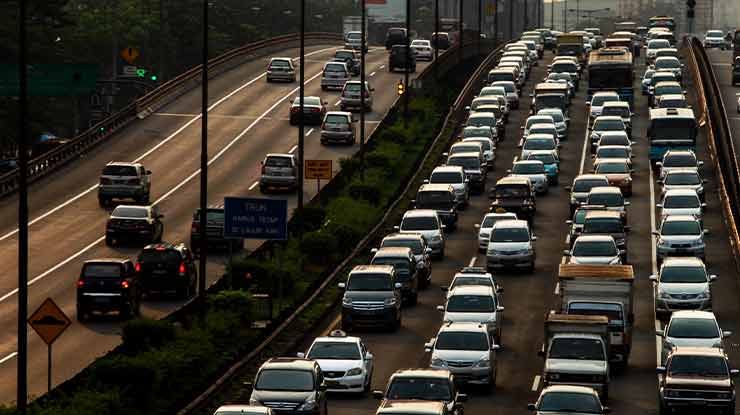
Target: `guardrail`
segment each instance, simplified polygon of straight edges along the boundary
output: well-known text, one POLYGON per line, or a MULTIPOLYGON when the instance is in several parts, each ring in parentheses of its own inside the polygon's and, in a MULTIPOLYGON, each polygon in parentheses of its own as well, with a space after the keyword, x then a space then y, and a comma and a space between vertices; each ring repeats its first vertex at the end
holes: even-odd
MULTIPOLYGON (((291 325, 295 320, 357 256, 366 251, 369 244, 378 238, 378 234, 382 231, 391 214, 410 192, 414 185, 418 186, 419 182, 423 179, 420 175, 421 170, 417 169, 408 181, 406 186, 396 198, 379 221, 357 245, 353 251, 333 270, 307 298, 302 304, 298 307, 259 345, 246 356, 233 365, 202 394, 178 412, 178 415, 185 415, 191 413, 202 406, 209 398, 222 389, 229 379, 254 360, 260 356, 279 335, 291 325)), ((465 112, 465 103, 470 100, 477 90, 481 79, 493 65, 500 55, 502 46, 491 52, 470 78, 445 117, 440 132, 431 143, 427 152, 418 166, 424 165, 433 154, 433 150, 444 140, 445 145, 449 145, 457 136, 456 128, 465 112), (445 134, 451 124, 453 128, 451 134, 445 134)), ((438 62, 454 62, 459 49, 452 47, 439 56, 438 62)), ((434 76, 432 63, 418 77, 424 79, 434 76)), ((322 198, 323 194, 330 189, 332 183, 339 180, 335 176, 314 198, 322 198)), ((400 100, 396 99, 384 118, 397 111, 400 100)), ((469 57, 475 54, 465 54, 469 57)), ((263 243, 262 248, 267 245, 263 243)))
MULTIPOLYGON (((176 99, 200 84, 202 65, 198 65, 170 80, 129 104, 119 111, 106 118, 59 147, 28 162, 28 181, 32 182, 37 180, 78 157, 85 152, 109 138, 138 119, 144 118, 153 112, 176 99)), ((214 77, 241 64, 256 52, 275 47, 283 47, 287 44, 299 41, 299 33, 285 35, 248 44, 225 53, 209 61, 209 77, 214 77)), ((0 176, 0 198, 13 193, 18 189, 19 172, 17 168, 0 176)), ((312 44, 323 42, 338 42, 342 40, 342 35, 335 33, 307 33, 305 39, 312 44)))
POLYGON ((688 52, 689 69, 692 74, 697 91, 697 103, 699 114, 699 120, 706 122, 707 141, 713 163, 717 172, 719 193, 732 246, 736 258, 740 258, 740 239, 737 228, 737 219, 740 215, 740 172, 738 168, 737 155, 720 87, 707 54, 700 41, 691 37, 688 52))

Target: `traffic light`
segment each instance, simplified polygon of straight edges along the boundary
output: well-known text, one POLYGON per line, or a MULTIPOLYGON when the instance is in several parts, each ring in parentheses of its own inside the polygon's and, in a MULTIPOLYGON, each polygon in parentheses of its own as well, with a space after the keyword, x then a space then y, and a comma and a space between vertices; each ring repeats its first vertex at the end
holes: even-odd
POLYGON ((397 94, 400 96, 404 94, 405 92, 405 86, 403 82, 404 81, 399 80, 397 84, 397 94))
POLYGON ((686 13, 686 17, 689 18, 693 19, 695 16, 695 12, 694 8, 696 4, 696 0, 687 0, 686 3, 687 9, 686 13))

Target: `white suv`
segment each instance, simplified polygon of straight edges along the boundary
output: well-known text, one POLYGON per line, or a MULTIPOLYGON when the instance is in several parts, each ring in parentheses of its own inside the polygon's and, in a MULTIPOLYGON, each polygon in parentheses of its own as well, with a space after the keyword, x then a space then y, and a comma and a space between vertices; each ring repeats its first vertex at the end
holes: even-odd
POLYGON ((485 326, 481 324, 466 322, 448 323, 441 327, 436 337, 425 344, 425 352, 431 352, 430 367, 434 369, 447 369, 455 376, 456 380, 461 380, 471 384, 481 384, 493 387, 496 381, 496 353, 499 348, 490 338, 487 334, 485 326))
POLYGON ((530 272, 534 271, 536 256, 534 244, 537 238, 531 234, 527 220, 503 220, 495 223, 491 231, 490 240, 486 253, 487 269, 512 267, 517 268, 524 267, 530 272))
POLYGON ((678 258, 670 256, 663 261, 658 275, 651 275, 650 280, 654 282, 655 300, 655 308, 656 314, 669 313, 674 310, 682 310, 687 309, 712 311, 712 299, 710 286, 716 279, 717 275, 708 275, 705 265, 699 258, 693 257, 678 258))
POLYGON ((445 242, 444 233, 445 226, 439 218, 436 210, 422 209, 408 210, 403 217, 400 225, 393 228, 402 233, 414 233, 421 234, 425 239, 432 250, 432 254, 440 258, 444 257, 445 242))
POLYGON ((499 293, 495 292, 493 287, 483 286, 474 286, 458 286, 449 291, 446 300, 446 304, 437 306, 438 310, 444 313, 443 322, 472 322, 483 325, 491 338, 500 343, 501 339, 503 315, 504 308, 500 303, 499 293))
POLYGON ((512 212, 506 212, 502 213, 487 213, 483 218, 480 224, 474 224, 475 228, 479 230, 478 234, 479 250, 485 253, 490 241, 490 235, 495 223, 501 220, 516 220, 517 218, 516 214, 512 212))

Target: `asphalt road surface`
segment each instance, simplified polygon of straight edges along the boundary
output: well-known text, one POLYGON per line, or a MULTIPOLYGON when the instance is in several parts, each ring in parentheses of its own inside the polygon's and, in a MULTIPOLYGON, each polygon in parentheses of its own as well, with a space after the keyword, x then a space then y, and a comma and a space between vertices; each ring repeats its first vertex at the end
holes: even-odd
MULTIPOLYGON (((144 120, 138 121, 80 159, 32 185, 30 191, 29 310, 33 311, 47 297, 53 298, 69 317, 75 317, 75 284, 83 261, 95 258, 114 257, 136 257, 137 247, 107 247, 102 240, 109 212, 98 206, 96 188, 100 171, 108 161, 140 161, 153 173, 152 198, 165 216, 165 242, 188 241, 192 216, 199 203, 200 123, 200 90, 195 89, 144 120)), ((259 163, 267 152, 296 152, 298 128, 288 124, 289 103, 298 93, 298 83, 266 83, 264 73, 269 57, 253 60, 210 81, 209 145, 209 204, 222 203, 224 196, 258 196, 259 163)), ((0 334, 0 403, 10 403, 16 398, 17 233, 17 197, 0 200, 0 327, 4 328, 0 334)), ((115 317, 82 324, 75 323, 55 342, 53 350, 53 385, 58 384, 72 376, 119 343, 121 322, 115 317)), ((387 51, 376 47, 367 56, 367 80, 375 87, 373 112, 367 114, 367 134, 371 132, 396 98, 395 85, 401 74, 387 72, 387 51)), ((339 91, 322 92, 319 84, 322 65, 334 55, 335 45, 307 47, 306 96, 319 95, 329 102, 330 110, 338 109, 339 91)), ((37 335, 29 329, 29 396, 38 396, 46 391, 47 349, 37 335)), ((308 126, 306 130, 305 159, 333 159, 336 174, 339 159, 352 155, 360 146, 322 146, 319 142, 319 127, 308 126)), ((182 301, 157 300, 142 303, 142 315, 154 318, 162 317, 181 305, 182 301)), ((208 285, 222 274, 225 257, 209 255, 208 285)), ((306 182, 304 193, 307 200, 316 193, 316 182, 306 182)), ((298 49, 287 49, 274 55, 298 57, 298 49)), ((270 197, 288 198, 291 208, 295 206, 296 195, 278 194, 270 197)), ((420 72, 429 64, 420 62, 416 71, 420 72)), ((253 249, 260 241, 253 241, 246 246, 253 249)))
MULTIPOLYGON (((570 109, 571 123, 567 141, 562 142, 559 186, 550 188, 549 194, 538 198, 534 228, 537 258, 534 274, 514 273, 497 273, 496 278, 505 289, 504 302, 503 348, 499 353, 497 386, 492 393, 473 389, 464 410, 468 415, 513 414, 526 413, 526 404, 535 401, 542 387, 543 359, 536 355, 543 341, 544 314, 557 305, 556 287, 557 267, 561 261, 568 227, 568 193, 562 188, 580 173, 589 173, 593 165, 586 147, 587 129, 585 98, 586 80, 581 80, 581 88, 570 109)), ((608 406, 617 414, 658 414, 657 386, 658 344, 655 331, 660 323, 655 319, 653 287, 648 278, 655 270, 654 240, 650 232, 656 227, 654 205, 659 202, 660 192, 649 166, 647 141, 645 137, 648 120, 648 99, 640 95, 639 80, 635 79, 635 116, 633 120, 634 154, 633 194, 629 211, 628 261, 635 269, 635 320, 632 353, 626 369, 612 373, 608 406)), ((460 215, 457 230, 447 238, 446 258, 433 264, 433 286, 420 294, 419 305, 404 309, 403 328, 395 334, 368 332, 359 333, 375 357, 373 389, 384 389, 389 376, 399 368, 428 367, 429 355, 424 352, 423 344, 435 335, 441 323, 441 315, 434 307, 443 303, 443 293, 438 289, 448 285, 456 271, 471 264, 485 266, 485 255, 477 254, 477 234, 474 227, 488 210, 489 201, 485 195, 471 197, 471 205, 460 215)), ((708 179, 705 225, 711 232, 707 240, 707 260, 709 272, 720 276, 713 286, 714 309, 722 328, 736 332, 740 307, 737 301, 739 291, 736 266, 731 250, 716 191, 716 180, 702 132, 698 142, 698 156, 707 163, 700 169, 703 177, 708 179)), ((520 137, 519 126, 526 120, 532 86, 545 76, 546 64, 552 55, 548 52, 538 67, 534 68, 522 95, 522 106, 510 116, 505 140, 498 145, 495 169, 488 176, 488 187, 505 174, 519 150, 515 147, 520 137)), ((334 396, 330 403, 330 412, 353 415, 374 413, 379 402, 367 396, 362 398, 334 396)), ((734 334, 727 351, 736 368, 740 364, 737 339, 740 334, 734 334)), ((644 72, 644 61, 639 58, 636 74, 644 72)), ((325 332, 337 325, 339 320, 327 321, 325 332)))
POLYGON ((732 86, 732 50, 709 49, 707 52, 709 57, 722 92, 722 96, 733 137, 736 150, 740 147, 740 113, 737 109, 738 107, 737 102, 738 98, 735 94, 740 93, 740 87, 736 86, 732 86))

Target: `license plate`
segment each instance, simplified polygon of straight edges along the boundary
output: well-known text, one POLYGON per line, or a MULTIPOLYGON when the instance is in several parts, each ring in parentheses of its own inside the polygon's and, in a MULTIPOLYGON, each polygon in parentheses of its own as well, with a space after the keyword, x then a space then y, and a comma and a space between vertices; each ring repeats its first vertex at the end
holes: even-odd
POLYGON ((107 304, 109 301, 110 300, 106 297, 94 297, 93 302, 97 304, 107 304))
POLYGON ((340 383, 338 381, 325 379, 326 386, 330 388, 335 387, 340 385, 340 383))

